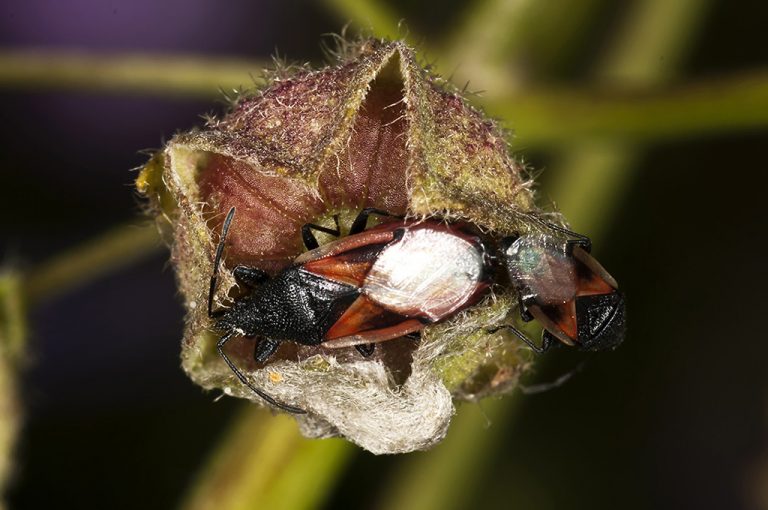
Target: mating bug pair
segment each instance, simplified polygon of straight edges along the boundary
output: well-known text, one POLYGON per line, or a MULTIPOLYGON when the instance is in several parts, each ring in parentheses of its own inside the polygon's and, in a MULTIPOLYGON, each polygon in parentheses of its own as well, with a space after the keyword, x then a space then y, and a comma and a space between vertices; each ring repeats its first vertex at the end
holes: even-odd
POLYGON ((538 353, 544 351, 557 341, 587 350, 614 348, 623 340, 625 316, 623 297, 615 281, 589 253, 592 244, 586 237, 534 218, 550 235, 542 233, 505 237, 497 242, 476 233, 469 225, 430 219, 419 221, 397 219, 366 230, 369 215, 392 216, 388 212, 370 208, 362 210, 354 221, 347 236, 320 246, 311 230, 340 236, 338 221, 335 230, 309 223, 302 228, 302 237, 308 250, 272 279, 260 269, 237 265, 232 275, 249 290, 228 308, 213 311, 213 297, 227 234, 236 210, 232 207, 224 222, 215 258, 208 300, 208 315, 215 320, 213 328, 223 333, 217 344, 218 352, 240 381, 273 406, 298 414, 304 410, 280 402, 252 384, 224 352, 224 345, 235 336, 261 339, 255 346, 254 359, 265 362, 284 341, 335 348, 354 346, 365 357, 372 355, 376 343, 416 333, 428 325, 439 322, 479 302, 493 283, 499 265, 506 269, 511 284, 519 296, 523 321, 538 320, 544 328, 540 347, 514 326, 505 326, 538 353), (569 237, 564 248, 559 236, 569 237))

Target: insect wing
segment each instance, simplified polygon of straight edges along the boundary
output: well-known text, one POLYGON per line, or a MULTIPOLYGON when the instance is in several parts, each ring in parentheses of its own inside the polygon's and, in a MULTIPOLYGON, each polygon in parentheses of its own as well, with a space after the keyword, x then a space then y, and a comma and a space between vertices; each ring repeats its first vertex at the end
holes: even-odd
POLYGON ((368 245, 385 245, 390 242, 395 238, 395 231, 399 228, 403 226, 403 222, 394 222, 377 226, 361 233, 345 237, 325 244, 313 250, 304 253, 295 259, 295 265, 303 265, 309 262, 329 257, 333 257, 368 245))
POLYGON ((365 296, 360 296, 346 311, 331 329, 327 332, 325 346, 332 348, 368 343, 374 343, 393 339, 422 329, 425 324, 419 320, 407 318, 386 309, 370 300, 365 296))
POLYGON ((487 287, 485 250, 478 238, 471 236, 442 224, 427 222, 403 229, 402 236, 383 250, 371 268, 362 287, 362 292, 372 300, 387 309, 407 317, 419 317, 432 322, 438 321, 476 302, 487 287))
POLYGON ((568 345, 580 344, 582 348, 593 350, 604 344, 613 343, 615 337, 624 336, 619 330, 623 327, 623 301, 618 291, 616 282, 596 260, 580 247, 575 247, 571 261, 575 278, 574 296, 561 303, 539 303, 528 308, 530 312, 549 332, 568 345))
POLYGON ((302 269, 333 281, 361 287, 372 266, 381 252, 395 237, 395 230, 400 227, 401 223, 387 225, 329 243, 303 254, 296 259, 295 263, 302 266, 302 269))
POLYGON ((578 246, 574 248, 573 255, 576 261, 576 269, 579 276, 576 293, 577 296, 608 294, 614 292, 618 287, 616 280, 607 272, 597 260, 578 246))

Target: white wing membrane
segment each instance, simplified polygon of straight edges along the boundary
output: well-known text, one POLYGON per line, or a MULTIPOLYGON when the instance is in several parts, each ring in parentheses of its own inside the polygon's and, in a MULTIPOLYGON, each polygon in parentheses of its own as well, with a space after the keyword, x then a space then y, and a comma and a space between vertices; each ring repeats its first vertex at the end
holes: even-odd
POLYGON ((421 315, 436 321, 458 309, 472 297, 483 275, 483 255, 476 246, 464 239, 448 232, 426 228, 405 229, 403 237, 382 252, 366 277, 362 290, 369 298, 391 310, 407 316, 421 315))

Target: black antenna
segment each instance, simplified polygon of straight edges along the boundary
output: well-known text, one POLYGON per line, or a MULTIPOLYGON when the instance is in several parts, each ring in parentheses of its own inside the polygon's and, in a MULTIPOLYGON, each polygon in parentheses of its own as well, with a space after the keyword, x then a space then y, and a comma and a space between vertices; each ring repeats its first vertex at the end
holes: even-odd
POLYGON ((306 410, 285 404, 276 400, 271 396, 252 384, 229 357, 225 353, 223 349, 224 345, 237 334, 233 331, 231 331, 220 339, 217 345, 217 351, 232 371, 242 383, 263 399, 273 406, 294 414, 306 414, 306 410))
POLYGON ((211 276, 208 300, 208 316, 212 318, 216 315, 212 310, 213 304, 213 299, 216 288, 219 271, 219 268, 228 232, 230 226, 235 212, 235 207, 232 207, 228 213, 223 224, 220 240, 217 246, 214 264, 214 268, 212 276, 211 276))
MULTIPOLYGON (((298 414, 304 414, 307 412, 302 409, 279 402, 262 390, 253 385, 229 357, 225 353, 223 349, 225 344, 236 335, 236 331, 232 330, 224 335, 217 343, 217 350, 220 355, 228 366, 241 382, 259 396, 270 404, 291 413, 298 414)), ((229 211, 223 223, 220 240, 217 246, 214 262, 214 269, 211 277, 208 301, 208 313, 209 317, 213 318, 219 315, 222 311, 213 312, 213 297, 216 289, 220 265, 228 231, 233 219, 236 207, 232 207, 229 211)))

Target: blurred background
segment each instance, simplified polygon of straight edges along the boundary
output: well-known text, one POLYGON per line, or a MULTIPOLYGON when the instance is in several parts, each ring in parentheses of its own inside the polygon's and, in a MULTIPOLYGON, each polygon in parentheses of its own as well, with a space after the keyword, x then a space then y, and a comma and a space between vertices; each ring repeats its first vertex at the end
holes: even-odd
POLYGON ((766 308, 766 145, 768 141, 768 3, 748 0, 571 0, 307 1, 5 0, 0 8, 0 256, 6 269, 0 281, 0 339, 5 340, 0 435, 11 436, 19 412, 23 418, 7 482, 8 508, 446 508, 627 509, 658 508, 768 509, 768 342, 763 314, 766 308), (460 405, 446 441, 429 452, 378 458, 340 440, 303 441, 291 419, 273 417, 235 400, 204 393, 183 376, 178 358, 183 316, 166 251, 141 219, 131 171, 148 159, 140 150, 158 148, 176 132, 202 124, 201 114, 224 111, 221 91, 250 85, 276 52, 289 60, 322 65, 321 40, 350 21, 349 32, 408 38, 435 69, 472 93, 469 99, 513 131, 512 148, 539 177, 542 203, 556 202, 575 230, 592 236, 600 259, 620 283, 628 299, 629 329, 625 344, 615 352, 589 356, 560 349, 541 358, 526 384, 551 381, 587 362, 564 386, 542 393, 460 405))

